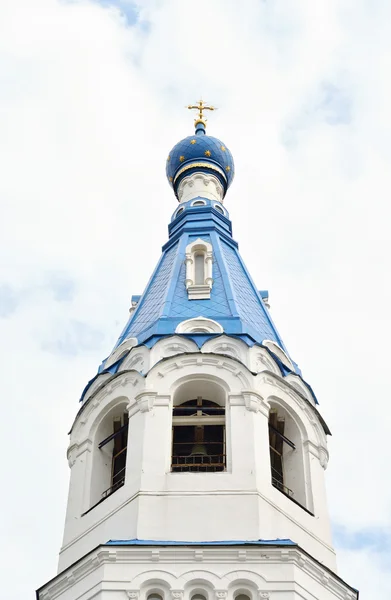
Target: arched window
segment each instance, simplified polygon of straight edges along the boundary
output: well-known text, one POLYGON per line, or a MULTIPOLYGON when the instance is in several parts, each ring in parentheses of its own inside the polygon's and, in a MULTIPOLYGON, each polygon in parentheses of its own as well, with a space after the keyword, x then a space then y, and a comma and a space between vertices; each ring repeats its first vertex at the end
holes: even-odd
POLYGON ((185 283, 188 294, 188 299, 192 300, 209 299, 213 283, 212 274, 212 264, 213 260, 212 245, 208 242, 199 238, 186 247, 185 261, 186 267, 186 276, 185 283))
POLYGON ((195 265, 195 285, 203 285, 205 282, 205 256, 203 252, 197 252, 195 255, 194 261, 195 265))
POLYGON ((123 414, 113 419, 113 431, 109 436, 100 442, 98 447, 101 451, 105 446, 110 445, 111 455, 111 478, 110 485, 102 494, 102 498, 106 497, 115 491, 124 484, 125 480, 126 459, 127 451, 128 427, 128 413, 124 412, 123 414))
POLYGON ((246 594, 240 593, 236 595, 234 600, 250 600, 250 596, 249 596, 246 594))
POLYGON ((159 593, 153 592, 149 594, 148 593, 147 600, 163 600, 163 595, 159 593))
POLYGON ((101 422, 96 432, 92 457, 92 466, 90 496, 90 507, 94 506, 106 498, 125 484, 125 472, 127 451, 128 431, 128 413, 123 402, 111 410, 101 422))
POLYGON ((177 211, 175 216, 177 217, 178 216, 186 209, 184 207, 180 207, 177 211))
POLYGON ((206 202, 202 200, 196 200, 198 201, 194 201, 191 205, 192 206, 205 206, 206 204, 206 202))
POLYGON ((224 209, 223 211, 222 207, 217 204, 214 204, 214 209, 219 212, 223 214, 224 214, 224 209))
POLYGON ((205 595, 204 595, 200 593, 195 593, 195 594, 191 596, 191 600, 207 600, 205 595))
POLYGON ((183 402, 173 408, 172 472, 211 472, 224 471, 226 466, 225 431, 225 407, 220 405, 201 396, 196 397, 198 398, 183 402))
POLYGON ((269 414, 269 441, 272 485, 305 508, 307 507, 308 502, 309 482, 306 478, 303 453, 303 445, 300 433, 297 425, 291 416, 283 408, 272 407, 269 414))

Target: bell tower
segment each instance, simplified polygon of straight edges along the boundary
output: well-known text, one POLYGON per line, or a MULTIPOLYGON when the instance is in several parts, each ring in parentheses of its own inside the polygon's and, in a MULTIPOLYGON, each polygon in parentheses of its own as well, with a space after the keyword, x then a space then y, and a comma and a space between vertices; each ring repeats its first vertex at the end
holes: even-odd
POLYGON ((338 577, 327 506, 324 473, 328 463, 327 436, 330 432, 320 413, 317 399, 285 346, 271 318, 267 292, 257 290, 238 251, 224 199, 235 173, 233 158, 225 143, 207 134, 203 111, 214 109, 201 101, 196 107, 195 132, 175 145, 167 157, 167 178, 179 203, 173 214, 161 256, 142 296, 132 296, 130 317, 115 347, 83 392, 70 435, 68 457, 71 473, 66 519, 58 575, 37 591, 37 600, 314 600, 357 600, 358 592, 338 577))

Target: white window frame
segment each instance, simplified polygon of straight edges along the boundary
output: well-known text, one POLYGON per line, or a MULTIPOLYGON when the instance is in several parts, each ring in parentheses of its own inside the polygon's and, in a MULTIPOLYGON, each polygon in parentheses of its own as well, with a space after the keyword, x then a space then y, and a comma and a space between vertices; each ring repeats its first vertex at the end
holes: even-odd
POLYGON ((186 247, 186 256, 185 260, 186 268, 186 276, 185 283, 188 294, 188 299, 191 300, 209 299, 213 283, 212 272, 213 255, 212 246, 210 243, 199 238, 186 247), (203 282, 195 283, 195 257, 200 254, 203 255, 204 261, 204 275, 203 282))

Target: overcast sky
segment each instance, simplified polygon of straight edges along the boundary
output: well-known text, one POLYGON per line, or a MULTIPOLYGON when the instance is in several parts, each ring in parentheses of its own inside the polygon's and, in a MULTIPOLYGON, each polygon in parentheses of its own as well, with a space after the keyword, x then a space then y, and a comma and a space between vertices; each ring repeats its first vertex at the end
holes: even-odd
POLYGON ((0 498, 2 595, 9 600, 34 599, 34 590, 55 575, 62 535, 68 485, 67 436, 83 388, 112 348, 128 316, 131 295, 142 293, 167 237, 167 225, 177 202, 165 178, 165 158, 175 142, 192 133, 193 117, 183 106, 202 97, 220 108, 209 119, 208 130, 232 150, 237 173, 225 201, 244 260, 259 288, 269 290, 272 315, 289 351, 318 396, 321 411, 332 431, 327 484, 340 576, 361 591, 360 600, 391 598, 391 492, 389 440, 390 432, 390 247, 391 3, 387 0, 146 0, 132 1, 0 0, 0 288, 2 492, 0 498))

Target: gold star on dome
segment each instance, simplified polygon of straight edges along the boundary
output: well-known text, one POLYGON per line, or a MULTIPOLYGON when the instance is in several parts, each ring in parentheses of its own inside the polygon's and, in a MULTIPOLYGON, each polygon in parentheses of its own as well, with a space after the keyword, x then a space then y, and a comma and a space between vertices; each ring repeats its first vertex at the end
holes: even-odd
POLYGON ((169 162, 171 157, 170 158, 170 154, 167 158, 167 162, 169 162))
POLYGON ((182 154, 179 158, 180 162, 183 162, 185 158, 182 154))
POLYGON ((223 145, 222 144, 221 149, 224 153, 226 150, 225 146, 223 145))
POLYGON ((227 172, 231 171, 230 170, 230 166, 227 166, 226 169, 227 172))
POLYGON ((205 156, 210 157, 211 155, 211 154, 210 150, 206 150, 205 152, 205 156))
POLYGON ((173 177, 171 175, 169 178, 170 183, 171 182, 173 181, 173 177))
POLYGON ((190 142, 192 145, 196 144, 196 140, 194 139, 193 138, 190 142))

